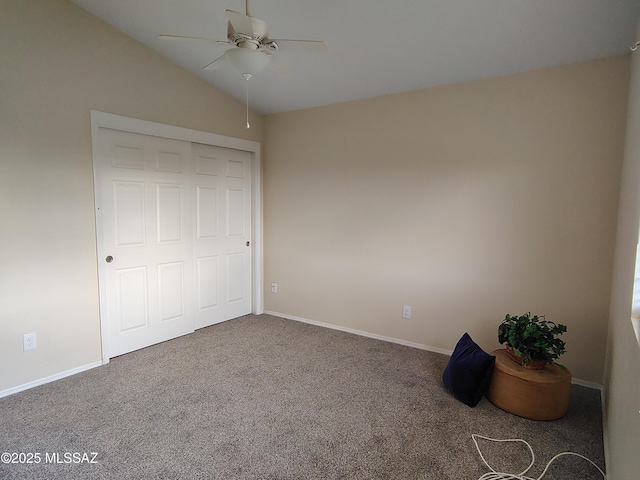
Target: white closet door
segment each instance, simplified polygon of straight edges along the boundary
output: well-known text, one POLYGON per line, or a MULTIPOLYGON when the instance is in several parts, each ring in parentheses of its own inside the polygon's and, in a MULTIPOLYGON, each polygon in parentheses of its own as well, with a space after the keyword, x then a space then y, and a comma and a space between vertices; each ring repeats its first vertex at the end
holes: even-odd
POLYGON ((98 137, 97 156, 94 162, 99 180, 100 196, 102 244, 99 261, 105 285, 101 285, 106 301, 109 358, 194 331, 193 300, 193 244, 191 215, 193 194, 191 158, 191 143, 100 128, 98 137))
POLYGON ((195 326, 199 328, 251 313, 252 309, 251 267, 252 263, 251 228, 251 152, 200 144, 192 144, 192 156, 195 175, 195 198, 193 206, 194 229, 193 263, 195 272, 195 326))

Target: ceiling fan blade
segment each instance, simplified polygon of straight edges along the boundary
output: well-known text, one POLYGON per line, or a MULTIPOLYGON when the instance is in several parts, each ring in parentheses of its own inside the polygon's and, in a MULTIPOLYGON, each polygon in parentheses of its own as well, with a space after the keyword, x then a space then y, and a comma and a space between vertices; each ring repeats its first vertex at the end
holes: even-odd
POLYGON ((231 43, 227 40, 221 41, 223 40, 214 40, 209 38, 189 36, 171 35, 166 34, 162 34, 157 38, 165 40, 180 40, 199 41, 203 41, 211 43, 226 44, 231 43))
POLYGON ((278 50, 289 51, 294 51, 292 50, 314 53, 322 53, 328 51, 328 45, 325 41, 306 40, 278 39, 270 39, 270 41, 275 42, 278 46, 278 50))
POLYGON ((250 17, 242 13, 227 9, 226 12, 229 22, 235 31, 235 32, 240 33, 251 36, 253 36, 253 25, 250 17))
POLYGON ((217 58, 209 64, 202 68, 205 70, 212 70, 218 68, 223 65, 227 61, 225 60, 225 56, 223 53, 223 55, 217 58))
POLYGON ((259 39, 267 37, 267 24, 262 20, 231 10, 226 10, 229 22, 235 32, 250 36, 255 39, 259 39))

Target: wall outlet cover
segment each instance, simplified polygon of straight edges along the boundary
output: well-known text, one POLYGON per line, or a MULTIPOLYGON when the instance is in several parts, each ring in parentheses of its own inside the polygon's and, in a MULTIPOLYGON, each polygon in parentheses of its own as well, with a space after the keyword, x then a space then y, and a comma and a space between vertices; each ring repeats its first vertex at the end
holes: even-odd
POLYGON ((29 350, 34 349, 37 347, 36 338, 36 334, 34 333, 30 333, 28 334, 24 334, 23 337, 23 350, 25 351, 29 350))

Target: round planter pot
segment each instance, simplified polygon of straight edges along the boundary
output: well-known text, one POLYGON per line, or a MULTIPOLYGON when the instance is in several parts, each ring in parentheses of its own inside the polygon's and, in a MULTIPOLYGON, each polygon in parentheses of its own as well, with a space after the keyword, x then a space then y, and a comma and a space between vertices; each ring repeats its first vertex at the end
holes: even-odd
POLYGON ((517 363, 527 369, 532 370, 539 370, 543 369, 548 363, 544 360, 533 360, 526 365, 522 363, 522 359, 520 356, 516 355, 513 349, 510 345, 506 345, 506 350, 508 355, 512 359, 517 363))

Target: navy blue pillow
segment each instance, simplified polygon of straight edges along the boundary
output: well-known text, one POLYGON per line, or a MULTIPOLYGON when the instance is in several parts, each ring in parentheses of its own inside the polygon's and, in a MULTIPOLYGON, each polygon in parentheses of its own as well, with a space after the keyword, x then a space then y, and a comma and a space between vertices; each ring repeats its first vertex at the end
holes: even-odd
POLYGON ((458 400, 471 407, 475 407, 481 399, 489 385, 495 364, 495 357, 486 353, 465 333, 458 342, 452 355, 444 371, 442 379, 445 385, 458 400))

